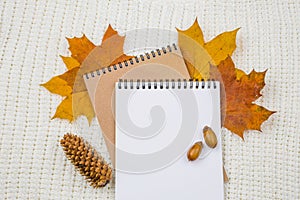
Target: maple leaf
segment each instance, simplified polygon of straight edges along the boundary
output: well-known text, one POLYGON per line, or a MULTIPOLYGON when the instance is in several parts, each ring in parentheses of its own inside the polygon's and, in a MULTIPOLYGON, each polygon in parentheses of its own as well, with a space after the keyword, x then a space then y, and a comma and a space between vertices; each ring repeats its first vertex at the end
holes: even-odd
POLYGON ((68 70, 70 70, 76 67, 79 67, 80 65, 80 64, 76 59, 72 57, 68 57, 60 56, 65 64, 68 70))
POLYGON ((261 124, 269 118, 274 112, 267 109, 252 102, 258 99, 261 95, 260 91, 262 90, 265 85, 264 79, 265 77, 266 71, 262 72, 257 72, 253 70, 248 74, 247 74, 241 70, 237 71, 231 57, 228 56, 225 60, 220 63, 217 67, 211 65, 210 74, 213 79, 219 80, 222 84, 221 94, 222 104, 222 116, 223 126, 225 127, 242 138, 245 130, 256 130, 261 131, 261 124))
POLYGON ((52 118, 52 119, 56 118, 65 119, 69 120, 71 122, 75 120, 74 116, 76 116, 85 115, 89 122, 91 122, 94 117, 94 113, 92 105, 90 102, 88 93, 86 92, 77 92, 79 93, 74 93, 67 96, 59 105, 56 110, 56 112, 52 118))
POLYGON ((79 67, 78 67, 71 69, 63 74, 56 76, 52 78, 47 82, 43 84, 40 85, 44 87, 47 89, 47 90, 54 94, 57 94, 61 96, 67 96, 71 94, 72 95, 74 82, 77 75, 77 73, 79 69, 79 67))
POLYGON ((94 71, 101 68, 116 64, 123 61, 124 61, 134 57, 133 56, 129 56, 125 54, 124 55, 123 49, 125 38, 125 36, 120 36, 117 31, 116 31, 109 25, 103 37, 101 45, 94 48, 92 52, 90 52, 89 57, 85 59, 86 60, 82 63, 81 68, 79 73, 82 75, 88 72, 94 71))
POLYGON ((181 50, 191 78, 198 79, 209 79, 209 74, 210 64, 217 65, 223 60, 225 60, 228 55, 231 56, 236 47, 236 35, 239 28, 232 31, 222 33, 210 41, 209 42, 205 42, 202 30, 201 29, 196 18, 194 23, 191 27, 186 30, 181 30, 177 28, 178 34, 178 40, 179 46, 181 50))
POLYGON ((83 115, 87 118, 89 123, 91 122, 95 115, 82 76, 85 73, 100 69, 119 62, 132 58, 133 56, 124 55, 123 48, 125 36, 121 36, 109 25, 103 37, 101 45, 97 46, 90 41, 85 35, 79 38, 67 38, 69 45, 69 49, 71 53, 71 57, 60 56, 65 64, 68 71, 52 78, 47 82, 41 85, 53 94, 57 94, 65 98, 58 106, 52 119, 57 118, 69 120, 71 122, 75 120, 80 116, 83 115))
POLYGON ((96 46, 84 35, 82 37, 78 38, 77 37, 71 38, 65 38, 68 40, 69 46, 69 50, 70 50, 72 54, 71 57, 75 59, 80 63, 82 63, 85 59, 96 46))

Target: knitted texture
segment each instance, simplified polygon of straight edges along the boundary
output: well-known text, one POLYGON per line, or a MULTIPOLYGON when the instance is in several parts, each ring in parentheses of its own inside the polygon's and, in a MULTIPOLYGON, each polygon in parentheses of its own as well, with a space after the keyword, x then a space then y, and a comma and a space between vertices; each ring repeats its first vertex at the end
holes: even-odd
MULTIPOLYGON (((89 185, 66 158, 59 142, 65 132, 75 133, 86 139, 105 159, 109 160, 105 144, 95 119, 90 127, 83 117, 73 124, 60 120, 50 120, 62 98, 51 94, 38 85, 65 71, 64 64, 58 55, 69 55, 66 37, 81 36, 84 32, 94 43, 99 44, 106 28, 110 22, 121 34, 134 29, 157 28, 175 31, 175 26, 181 29, 186 29, 193 23, 196 16, 204 32, 205 39, 209 40, 219 33, 241 27, 237 35, 237 48, 233 55, 233 59, 237 67, 249 72, 254 68, 258 71, 268 70, 266 77, 266 85, 262 92, 264 96, 256 102, 269 109, 279 111, 261 126, 263 133, 256 131, 247 131, 243 141, 225 129, 222 130, 224 164, 229 176, 229 183, 225 185, 225 196, 227 200, 240 199, 300 199, 300 81, 300 0, 272 0, 268 1, 258 0, 229 0, 187 1, 183 4, 181 0, 151 1, 136 0, 124 1, 119 0, 97 1, 32 1, 28 0, 18 1, 1 0, 0 5, 0 106, 0 197, 6 199, 114 199, 114 181, 110 182, 103 188, 95 189, 89 185)), ((143 38, 126 36, 125 47, 126 53, 135 47, 143 38)), ((145 36, 144 41, 155 41, 145 36)), ((157 34, 158 39, 164 35, 157 34)))

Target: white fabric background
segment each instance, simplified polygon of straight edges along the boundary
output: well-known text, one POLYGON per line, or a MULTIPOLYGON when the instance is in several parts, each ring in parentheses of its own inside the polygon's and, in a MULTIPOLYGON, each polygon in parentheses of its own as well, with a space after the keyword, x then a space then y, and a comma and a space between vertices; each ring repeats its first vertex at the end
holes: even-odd
POLYGON ((38 85, 65 71, 64 65, 58 55, 69 55, 66 37, 80 36, 84 32, 94 43, 99 44, 105 30, 110 22, 120 33, 137 28, 147 28, 152 27, 173 30, 175 26, 184 29, 189 28, 197 15, 207 40, 224 31, 242 27, 237 36, 237 48, 233 57, 236 65, 249 73, 253 68, 259 71, 269 68, 266 78, 266 86, 263 91, 264 97, 257 102, 270 109, 279 111, 262 125, 263 134, 253 130, 245 133, 245 142, 223 129, 223 146, 225 165, 231 181, 225 186, 225 199, 300 199, 300 83, 299 79, 300 71, 300 2, 296 0, 282 1, 278 0, 266 1, 233 0, 187 1, 183 4, 179 1, 120 1, 75 1, 63 2, 58 0, 50 1, 0 1, 1 48, 0 53, 0 106, 0 196, 5 199, 114 199, 114 186, 113 182, 103 189, 92 189, 66 159, 58 142, 65 133, 71 131, 83 137, 94 145, 103 156, 108 157, 96 120, 89 129, 84 118, 72 125, 65 121, 50 119, 61 100, 59 96, 51 94, 38 85))

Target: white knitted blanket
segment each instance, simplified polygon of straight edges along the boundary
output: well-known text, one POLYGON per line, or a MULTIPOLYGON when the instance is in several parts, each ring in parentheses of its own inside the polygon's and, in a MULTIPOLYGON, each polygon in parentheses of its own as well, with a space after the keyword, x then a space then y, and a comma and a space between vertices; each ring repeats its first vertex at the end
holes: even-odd
MULTIPOLYGON (((242 27, 237 36, 237 48, 233 57, 237 66, 248 73, 254 68, 260 72, 268 68, 263 96, 257 102, 269 109, 279 111, 262 125, 263 133, 248 131, 245 135, 245 142, 223 128, 223 150, 225 164, 230 180, 225 186, 225 199, 300 199, 300 78, 300 0, 270 0, 234 0, 182 1, 137 0, 123 1, 119 0, 95 1, 32 1, 28 0, 18 1, 1 0, 0 5, 0 92, 0 197, 6 199, 114 199, 114 182, 102 189, 93 189, 75 169, 66 158, 58 142, 66 132, 73 132, 84 137, 88 141, 103 155, 107 158, 108 154, 96 119, 89 128, 85 119, 81 118, 74 125, 62 120, 50 120, 62 98, 51 94, 38 84, 48 81, 52 76, 65 72, 65 66, 58 55, 69 55, 66 37, 80 36, 84 32, 94 43, 99 44, 109 23, 121 33, 139 28, 157 28, 175 31, 174 26, 185 30, 192 24, 196 16, 204 31, 206 41, 222 32, 242 27)), ((125 46, 129 44, 127 39, 125 46)))

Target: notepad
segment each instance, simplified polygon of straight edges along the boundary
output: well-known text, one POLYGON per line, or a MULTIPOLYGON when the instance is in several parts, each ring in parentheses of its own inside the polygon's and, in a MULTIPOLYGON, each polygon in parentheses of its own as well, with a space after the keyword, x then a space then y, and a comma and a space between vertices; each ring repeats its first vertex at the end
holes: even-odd
POLYGON ((91 102, 93 106, 100 125, 105 142, 111 158, 112 164, 114 164, 115 146, 115 122, 114 109, 115 105, 114 100, 115 100, 114 95, 115 84, 120 78, 135 79, 133 80, 143 79, 147 80, 162 79, 168 79, 189 78, 189 74, 187 70, 181 53, 175 44, 173 44, 149 52, 111 66, 87 73, 83 76, 85 84, 89 94, 91 102))
POLYGON ((116 121, 115 125, 116 147, 116 200, 184 200, 196 200, 200 199, 219 200, 224 199, 223 188, 222 155, 221 126, 220 113, 220 82, 212 81, 162 80, 149 81, 141 79, 136 81, 125 79, 115 84, 115 111, 116 121), (202 131, 205 126, 210 126, 217 136, 218 143, 213 150, 205 144, 202 131), (194 143, 203 141, 203 149, 198 159, 194 161, 188 161, 187 153, 194 143))

